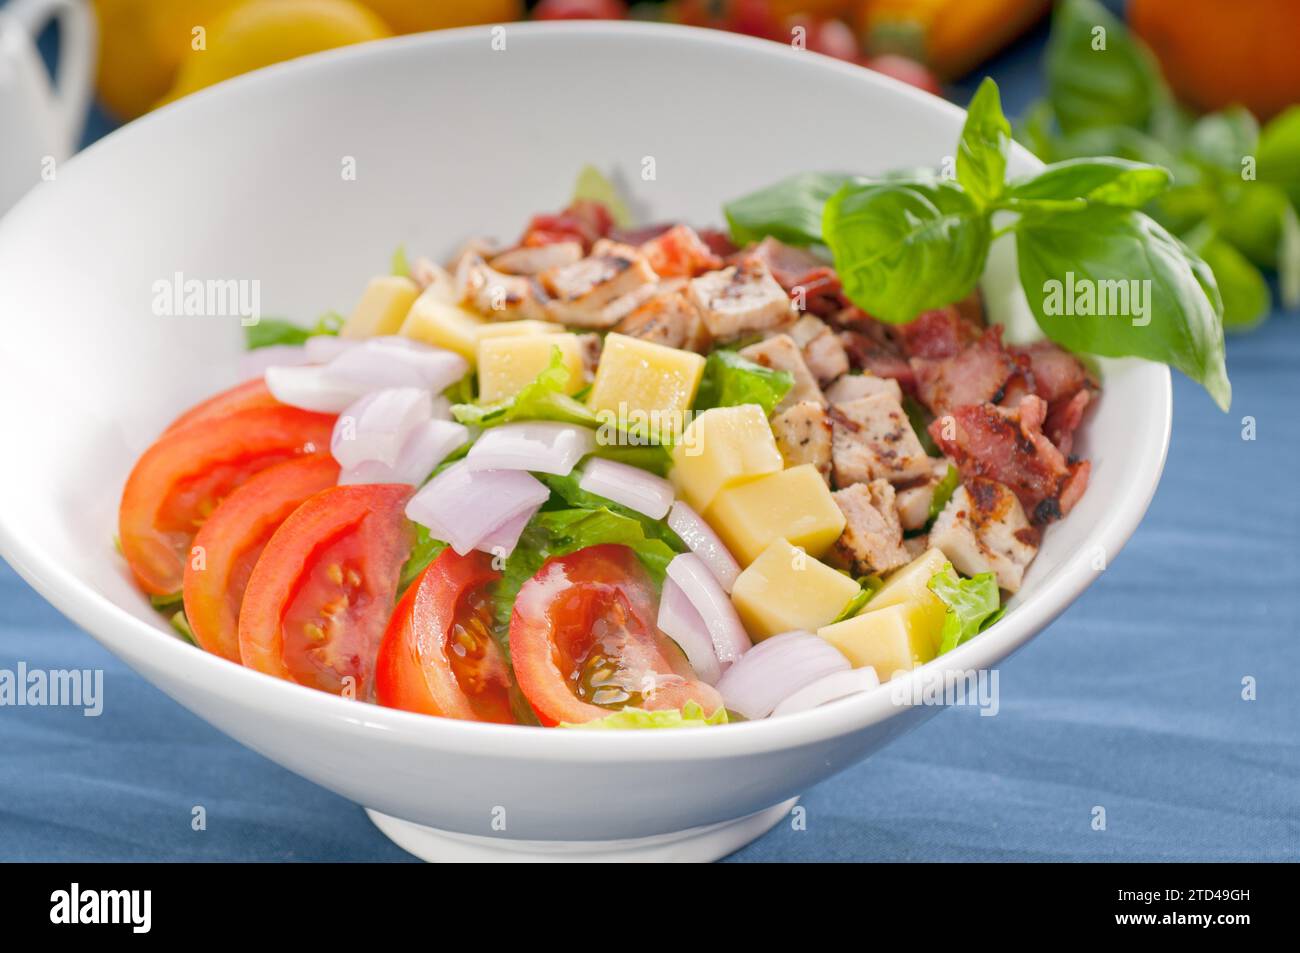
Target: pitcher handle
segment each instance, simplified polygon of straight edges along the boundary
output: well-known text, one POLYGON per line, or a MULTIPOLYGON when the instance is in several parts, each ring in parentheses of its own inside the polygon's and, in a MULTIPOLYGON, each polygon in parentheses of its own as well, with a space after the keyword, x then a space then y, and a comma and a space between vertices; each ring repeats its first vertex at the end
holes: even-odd
POLYGON ((76 148, 87 116, 93 87, 96 58, 97 28, 95 18, 86 0, 10 0, 0 11, 22 25, 34 40, 52 19, 59 25, 59 55, 54 74, 52 107, 55 115, 55 125, 69 154, 76 148))

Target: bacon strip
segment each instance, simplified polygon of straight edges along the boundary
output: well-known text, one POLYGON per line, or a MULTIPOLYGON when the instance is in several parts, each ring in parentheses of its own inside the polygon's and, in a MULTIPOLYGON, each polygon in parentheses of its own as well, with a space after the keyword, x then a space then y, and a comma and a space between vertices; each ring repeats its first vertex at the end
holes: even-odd
POLYGON ((937 417, 965 405, 1002 402, 1004 389, 1014 375, 1028 368, 1029 359, 1012 355, 1001 344, 1001 326, 994 326, 987 329, 978 340, 949 357, 938 358, 914 357, 910 363, 915 375, 917 396, 937 417))

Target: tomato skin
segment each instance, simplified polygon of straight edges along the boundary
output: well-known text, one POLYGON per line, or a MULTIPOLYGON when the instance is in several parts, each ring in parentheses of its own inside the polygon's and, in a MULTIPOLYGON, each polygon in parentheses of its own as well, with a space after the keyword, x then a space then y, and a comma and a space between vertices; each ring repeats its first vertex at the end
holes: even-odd
POLYGON ((327 488, 308 499, 285 520, 266 543, 249 579, 239 617, 239 645, 242 664, 264 673, 329 692, 367 700, 371 689, 376 654, 394 604, 401 570, 414 542, 414 531, 403 510, 415 488, 398 484, 357 484, 327 488))
POLYGON ((464 650, 456 663, 451 660, 453 628, 475 613, 470 601, 501 575, 491 568, 491 557, 478 551, 462 557, 449 547, 435 559, 409 588, 391 618, 377 657, 375 687, 378 704, 420 713, 458 719, 512 723, 509 667, 501 650, 484 625, 462 624, 460 633, 477 632, 476 646, 483 653, 462 678, 457 676, 458 665, 466 665, 464 650))
POLYGON ((206 420, 203 426, 185 426, 165 434, 140 457, 126 482, 119 509, 119 535, 122 552, 141 588, 151 595, 168 595, 181 590, 191 542, 200 525, 222 499, 260 469, 307 454, 328 451, 335 417, 281 406, 250 409, 206 420))
POLYGON ((942 89, 936 77, 927 67, 915 60, 897 54, 885 54, 867 59, 863 62, 866 67, 938 96, 942 96, 942 89))
POLYGON ((656 630, 656 592, 646 572, 629 548, 609 543, 548 560, 537 574, 521 587, 513 610, 510 628, 511 653, 517 682, 542 725, 577 724, 605 717, 621 706, 611 698, 610 708, 583 700, 575 691, 595 663, 598 668, 615 672, 624 684, 639 685, 654 681, 660 683, 642 695, 639 690, 624 703, 652 710, 682 707, 688 701, 697 701, 709 715, 723 705, 717 690, 698 680, 676 645, 656 630))
POLYGON ((531 16, 536 20, 612 19, 624 19, 628 13, 622 0, 540 0, 531 16))
POLYGON ((262 377, 257 377, 217 394, 194 406, 176 418, 165 430, 165 434, 201 421, 210 420, 248 409, 285 406, 272 396, 262 377))
POLYGON ((201 564, 193 558, 187 561, 183 587, 185 613, 196 641, 202 649, 240 663, 238 617, 247 581, 262 550, 280 524, 308 498, 338 482, 339 466, 328 454, 314 454, 276 464, 255 474, 223 500, 195 535, 192 551, 204 554, 201 564))

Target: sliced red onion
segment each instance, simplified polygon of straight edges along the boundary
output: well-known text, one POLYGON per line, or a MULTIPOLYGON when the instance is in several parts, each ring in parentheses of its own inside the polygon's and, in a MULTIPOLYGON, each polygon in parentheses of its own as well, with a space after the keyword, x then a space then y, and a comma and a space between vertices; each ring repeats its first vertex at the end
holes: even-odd
POLYGON ((766 717, 783 701, 801 689, 831 674, 851 669, 849 661, 830 643, 808 632, 794 631, 771 637, 756 645, 724 673, 717 686, 728 708, 752 720, 766 717))
POLYGON ((475 548, 494 556, 509 556, 515 549, 526 526, 540 508, 538 504, 490 532, 475 548))
POLYGON ((417 492, 407 505, 406 514, 412 520, 428 527, 438 539, 446 540, 459 554, 466 555, 492 536, 493 532, 544 502, 549 496, 548 488, 527 472, 518 470, 471 470, 465 461, 459 461, 446 469, 417 492))
POLYGON ((407 439, 415 428, 432 420, 432 399, 427 391, 417 387, 399 387, 379 390, 367 394, 352 404, 339 415, 332 434, 331 453, 343 469, 351 469, 366 461, 377 461, 394 468, 407 439))
POLYGON ((700 679, 711 685, 716 684, 722 673, 706 623, 684 592, 672 579, 668 577, 663 585, 657 622, 657 627, 680 647, 700 679))
POLYGON ((774 717, 810 710, 830 702, 879 687, 880 683, 874 667, 866 667, 835 672, 820 679, 791 694, 771 711, 774 717))
POLYGON ((723 670, 751 649, 752 644, 730 598, 704 562, 692 552, 676 556, 667 567, 667 576, 680 587, 707 625, 716 656, 723 670))
POLYGON ((594 432, 590 428, 555 422, 534 421, 504 425, 486 430, 471 449, 466 459, 471 470, 524 470, 562 475, 568 475, 580 459, 593 451, 595 446, 594 432))
POLYGON ((662 519, 667 513, 674 500, 674 489, 669 481, 631 465, 601 458, 594 458, 584 464, 582 477, 579 484, 582 489, 628 507, 653 519, 662 519))
POLYGON ((461 355, 400 337, 388 336, 369 339, 340 353, 325 366, 327 376, 331 380, 362 386, 366 390, 388 387, 413 386, 440 392, 461 379, 468 371, 468 364, 461 355))
POLYGON ((336 414, 341 412, 365 394, 370 388, 328 378, 324 366, 311 365, 290 367, 273 366, 266 369, 264 380, 272 395, 282 403, 305 410, 336 414))
POLYGON ((684 501, 678 500, 673 505, 667 520, 669 526, 683 541, 691 551, 705 563, 726 592, 730 593, 741 570, 738 564, 723 542, 702 517, 684 501))
POLYGON ((395 464, 390 466, 375 460, 364 461, 353 467, 341 471, 338 484, 399 483, 417 486, 423 483, 438 464, 468 439, 468 429, 457 423, 445 420, 430 420, 416 427, 407 438, 395 464))
POLYGON ((244 352, 239 358, 239 378, 243 380, 264 375, 265 371, 272 366, 292 367, 313 363, 302 345, 272 345, 244 352))
POLYGON ((308 338, 303 345, 304 352, 312 363, 327 363, 345 351, 354 348, 362 343, 362 339, 350 338, 344 338, 337 335, 315 335, 308 338))

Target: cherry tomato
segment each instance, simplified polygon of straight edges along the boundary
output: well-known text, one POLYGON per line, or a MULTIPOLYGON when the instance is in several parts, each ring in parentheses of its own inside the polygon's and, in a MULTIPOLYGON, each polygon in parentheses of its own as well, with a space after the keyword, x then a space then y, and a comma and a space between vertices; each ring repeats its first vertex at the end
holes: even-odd
POLYGON ((192 541, 196 532, 224 497, 261 469, 307 454, 328 451, 335 417, 282 406, 251 408, 204 421, 204 426, 185 426, 165 434, 140 457, 126 483, 119 508, 120 548, 141 588, 152 595, 167 595, 180 591, 192 541))
POLYGON ((510 669, 492 634, 492 604, 488 588, 501 575, 491 568, 491 556, 476 552, 462 557, 450 548, 439 555, 407 591, 389 623, 376 663, 376 699, 381 705, 445 717, 513 724, 510 669))
POLYGON ((892 77, 938 96, 942 96, 942 90, 936 77, 923 64, 903 56, 892 54, 887 54, 867 59, 864 63, 868 68, 892 77))
POLYGON ((362 484, 331 487, 308 499, 285 520, 268 541, 249 578, 239 618, 240 655, 245 666, 311 687, 364 700, 369 698, 377 650, 393 608, 401 570, 414 542, 414 531, 403 510, 414 488, 396 484, 362 484))
POLYGON ((271 394, 262 378, 258 377, 245 382, 220 393, 196 405, 175 419, 168 427, 165 434, 198 421, 208 420, 253 408, 283 406, 271 394))
POLYGON ((552 558, 519 590, 510 625, 511 654, 518 684, 543 725, 582 723, 601 718, 628 705, 652 710, 677 708, 694 699, 709 714, 723 704, 716 690, 699 680, 676 645, 656 629, 656 592, 645 570, 629 548, 613 544, 591 547, 563 557, 552 558))
POLYGON ((624 19, 627 12, 625 4, 619 0, 541 0, 533 10, 532 17, 536 20, 612 19, 624 19))
POLYGON ((243 595, 254 566, 271 535, 287 517, 311 496, 337 483, 339 465, 327 454, 314 454, 271 466, 254 475, 221 502, 197 533, 185 571, 183 589, 186 616, 197 643, 206 650, 233 661, 240 662, 238 622, 243 595))

